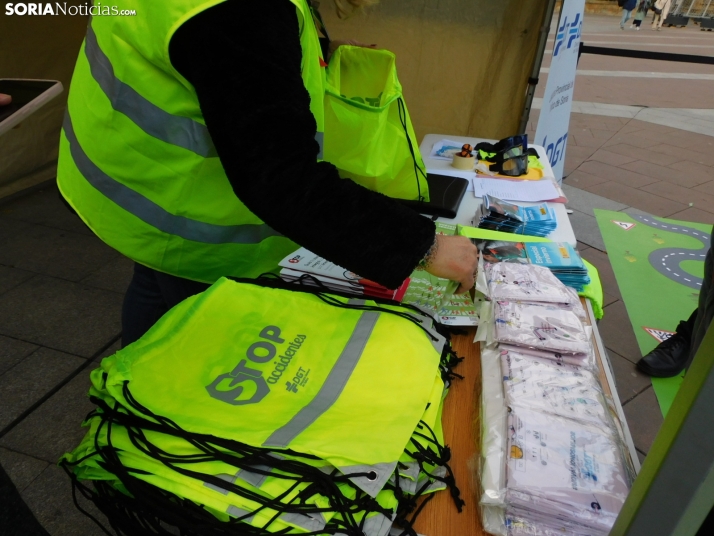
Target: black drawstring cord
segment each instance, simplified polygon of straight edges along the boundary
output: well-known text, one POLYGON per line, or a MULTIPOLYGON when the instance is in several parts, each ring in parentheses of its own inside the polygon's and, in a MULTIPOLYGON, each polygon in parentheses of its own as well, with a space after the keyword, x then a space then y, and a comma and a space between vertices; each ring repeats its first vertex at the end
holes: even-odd
MULTIPOLYGON (((344 303, 334 298, 337 296, 348 299, 355 299, 357 295, 334 291, 325 286, 322 282, 310 274, 304 274, 296 280, 297 284, 283 280, 277 274, 265 273, 254 279, 250 279, 230 277, 233 281, 267 287, 307 293, 314 295, 329 305, 349 309, 382 312, 402 317, 412 322, 423 330, 431 340, 437 340, 430 332, 421 325, 421 320, 405 311, 396 311, 375 306, 344 303)), ((404 309, 408 309, 421 316, 429 318, 434 321, 433 316, 410 304, 405 304, 383 298, 360 296, 360 299, 372 301, 376 303, 404 309)), ((438 328, 437 332, 441 334, 438 328)))
POLYGON ((404 130, 408 145, 413 161, 418 193, 418 201, 423 202, 424 198, 421 193, 420 182, 420 175, 426 179, 426 174, 418 165, 413 146, 410 138, 406 121, 406 112, 405 105, 402 98, 400 96, 397 100, 398 104, 398 109, 400 121, 404 130))
MULTIPOLYGON (((271 501, 261 496, 248 497, 263 505, 249 515, 266 508, 272 508, 278 513, 261 528, 265 529, 282 513, 300 513, 337 512, 345 519, 326 525, 325 530, 313 534, 330 534, 336 531, 351 535, 362 535, 360 528, 365 521, 357 522, 354 516, 358 512, 365 516, 373 511, 391 517, 391 510, 381 507, 376 500, 364 493, 351 483, 349 479, 362 476, 371 476, 371 472, 356 473, 345 475, 338 474, 326 475, 317 468, 292 460, 279 460, 265 454, 262 460, 251 457, 251 463, 270 464, 280 471, 287 472, 299 467, 303 470, 294 472, 294 476, 260 471, 246 463, 239 463, 240 457, 222 453, 228 457, 224 460, 236 467, 244 465, 254 472, 295 481, 289 490, 271 501), (303 493, 298 501, 288 504, 280 502, 302 482, 308 481, 309 477, 317 477, 317 483, 326 497, 331 500, 331 508, 320 508, 303 502, 308 496, 303 493), (337 487, 338 483, 350 484, 356 491, 356 500, 347 500, 337 487)), ((111 430, 114 424, 124 426, 134 446, 146 455, 158 460, 179 474, 216 485, 228 491, 237 492, 242 496, 248 495, 245 489, 213 476, 195 472, 181 467, 176 467, 174 463, 197 463, 208 459, 202 455, 177 456, 166 453, 148 440, 142 430, 150 430, 185 438, 192 436, 194 446, 204 451, 222 452, 205 441, 206 437, 216 439, 211 436, 203 436, 183 431, 176 423, 156 415, 136 402, 125 381, 123 393, 128 403, 162 424, 146 420, 127 411, 118 402, 112 407, 103 400, 96 400, 99 406, 96 416, 102 418, 95 436, 95 454, 101 457, 100 466, 117 477, 132 495, 145 495, 148 490, 130 475, 140 471, 124 467, 119 460, 118 453, 111 440, 111 430), (106 426, 108 446, 102 447, 99 443, 99 439, 106 426)), ((144 504, 160 513, 165 506, 165 499, 155 497, 143 497, 144 504)), ((155 532, 137 532, 137 524, 144 526, 146 520, 140 517, 131 522, 126 521, 126 511, 119 528, 126 522, 131 529, 127 534, 147 534, 155 532)), ((162 519, 186 527, 184 518, 166 518, 170 513, 164 512, 162 519)), ((95 496, 98 507, 103 503, 101 497, 95 496)), ((207 513, 211 522, 222 523, 207 513)), ((251 532, 245 534, 269 534, 266 532, 251 532)), ((232 441, 233 447, 241 444, 232 441)), ((200 523, 201 527, 205 527, 205 520, 200 523)), ((283 534, 278 531, 271 534, 283 534)))

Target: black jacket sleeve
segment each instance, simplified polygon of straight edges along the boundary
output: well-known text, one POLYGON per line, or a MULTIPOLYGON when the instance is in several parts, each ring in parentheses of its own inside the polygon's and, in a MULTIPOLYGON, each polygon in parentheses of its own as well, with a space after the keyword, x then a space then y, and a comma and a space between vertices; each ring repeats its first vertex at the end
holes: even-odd
POLYGON ((192 17, 176 31, 170 43, 170 55, 173 65, 194 86, 206 123, 235 194, 255 214, 274 229, 317 254, 361 275, 394 289, 406 278, 433 243, 435 230, 432 222, 385 196, 370 191, 348 180, 340 179, 335 167, 325 162, 317 162, 316 124, 309 108, 309 97, 301 78, 301 50, 297 15, 294 5, 287 0, 262 0, 258 2, 229 0, 192 17))

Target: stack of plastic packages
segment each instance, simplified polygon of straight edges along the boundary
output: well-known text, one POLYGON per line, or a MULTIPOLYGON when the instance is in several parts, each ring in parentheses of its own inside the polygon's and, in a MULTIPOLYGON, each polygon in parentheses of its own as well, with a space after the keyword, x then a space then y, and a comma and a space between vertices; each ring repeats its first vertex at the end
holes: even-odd
POLYGON ((443 441, 440 412, 457 359, 445 337, 437 332, 431 318, 412 308, 285 288, 285 283, 274 280, 236 282, 222 279, 203 293, 188 299, 173 308, 140 340, 108 358, 92 374, 91 399, 97 406, 84 423, 90 429, 81 444, 61 460, 76 489, 98 506, 118 534, 136 536, 152 534, 213 535, 327 534, 351 536, 417 535, 412 526, 417 497, 448 487, 459 509, 462 504, 448 462, 450 454, 443 441))
POLYGON ((564 285, 575 288, 578 292, 582 292, 584 287, 591 282, 585 264, 577 251, 569 243, 546 242, 526 242, 486 241, 473 240, 482 252, 485 259, 491 263, 510 262, 525 264, 532 264, 549 268, 553 273, 564 285))
POLYGON ((474 223, 480 228, 512 233, 543 237, 555 230, 557 223, 554 209, 545 203, 533 206, 523 206, 507 202, 486 194, 476 213, 474 223))
POLYGON ((608 534, 627 496, 632 478, 631 466, 627 462, 621 437, 600 383, 590 337, 590 327, 583 324, 584 312, 572 289, 566 287, 544 267, 505 263, 481 264, 476 287, 490 299, 483 307, 477 340, 481 340, 482 380, 482 417, 481 500, 484 526, 489 533, 500 535, 551 536, 565 534, 580 536, 603 536, 608 534))

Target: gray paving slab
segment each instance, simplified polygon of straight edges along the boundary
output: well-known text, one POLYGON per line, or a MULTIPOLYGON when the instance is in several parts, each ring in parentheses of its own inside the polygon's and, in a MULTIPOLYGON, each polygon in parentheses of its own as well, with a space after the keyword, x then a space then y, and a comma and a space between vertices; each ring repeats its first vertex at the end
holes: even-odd
POLYGON ((0 334, 6 335, 84 357, 91 357, 121 331, 120 318, 123 298, 120 294, 84 285, 46 276, 37 276, 0 296, 0 334))
POLYGON ((575 234, 579 241, 599 250, 605 250, 605 245, 598 227, 595 217, 577 210, 573 210, 573 213, 569 215, 570 221, 575 234))
POLYGON ((5 427, 36 402, 60 382, 66 378, 81 365, 86 361, 77 356, 67 354, 46 348, 40 348, 25 358, 12 368, 0 376, 0 398, 3 402, 0 406, 0 428, 5 427))
POLYGON ((623 406, 624 413, 635 445, 637 449, 646 454, 649 450, 656 436, 663 421, 663 418, 653 388, 650 387, 623 406))
POLYGON ((131 260, 120 255, 119 257, 106 264, 80 281, 81 283, 87 285, 124 294, 126 291, 131 280, 135 263, 131 260))
POLYGON ((28 279, 35 276, 37 274, 15 268, 0 265, 0 294, 1 294, 17 286, 28 279))
POLYGON ((603 341, 607 349, 612 351, 625 358, 634 364, 641 358, 641 353, 623 302, 619 300, 604 308, 604 316, 599 322, 598 327, 603 341))
POLYGON ((0 448, 0 463, 20 493, 28 487, 47 467, 49 463, 18 452, 2 448, 0 448))
POLYGON ((617 300, 621 299, 621 295, 617 281, 609 260, 608 254, 594 248, 591 248, 581 253, 581 256, 597 268, 603 289, 604 293, 611 296, 617 300))
POLYGON ((610 359, 618 393, 621 403, 625 404, 633 399, 641 393, 651 385, 651 378, 638 371, 633 363, 611 350, 608 350, 608 355, 610 359))
POLYGON ((12 219, 56 228, 94 236, 92 232, 77 215, 71 212, 61 200, 59 192, 56 186, 51 186, 13 201, 0 207, 0 215, 12 219))
POLYGON ((562 187, 565 194, 568 199, 567 207, 589 215, 595 217, 594 209, 599 209, 615 211, 619 211, 628 208, 628 205, 623 204, 575 187, 564 183, 562 187))
MULTIPOLYGON (((61 467, 51 464, 21 493, 22 497, 37 519, 52 536, 107 536, 104 532, 91 520, 77 509, 72 500, 70 479, 61 467)), ((78 494, 78 500, 83 508, 108 527, 105 516, 90 502, 86 500, 78 494)))
POLYGON ((1 375, 16 365, 33 352, 39 348, 37 345, 8 337, 0 336, 0 375, 1 375))
POLYGON ((80 280, 109 262, 119 257, 119 254, 96 237, 46 226, 15 221, 0 216, 0 226, 4 227, 10 222, 24 225, 12 234, 0 237, 0 264, 14 267, 33 272, 74 281, 80 280))
POLYGON ((95 362, 83 371, 35 410, 0 440, 0 446, 24 453, 51 463, 57 463, 61 455, 74 449, 80 442, 88 430, 80 426, 89 412, 97 407, 89 401, 88 392, 91 384, 89 376, 91 371, 98 367, 99 363, 95 362))

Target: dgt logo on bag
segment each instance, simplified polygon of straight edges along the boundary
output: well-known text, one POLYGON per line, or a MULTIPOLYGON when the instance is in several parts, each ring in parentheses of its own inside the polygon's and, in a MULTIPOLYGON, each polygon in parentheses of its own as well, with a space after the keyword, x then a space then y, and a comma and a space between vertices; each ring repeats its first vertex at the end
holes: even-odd
MULTIPOLYGON (((234 369, 230 372, 219 376, 206 388, 210 396, 218 400, 234 405, 254 404, 260 402, 270 391, 268 384, 262 375, 262 371, 254 368, 249 367, 247 359, 242 359, 234 369)), ((285 342, 280 336, 281 330, 276 326, 267 326, 258 334, 265 341, 258 341, 252 344, 246 351, 246 357, 252 362, 261 364, 268 362, 275 357, 277 350, 273 343, 279 344, 285 342)))
MULTIPOLYGON (((259 403, 270 391, 269 384, 276 384, 281 378, 307 337, 306 335, 297 335, 279 355, 275 344, 285 344, 285 339, 281 338, 281 329, 276 326, 266 326, 259 334, 260 340, 252 344, 246 351, 247 360, 243 358, 232 371, 218 376, 206 389, 212 398, 234 405, 242 405, 259 403), (249 366, 248 360, 258 364, 265 364, 277 357, 273 364, 273 369, 267 378, 263 378, 263 371, 249 366)), ((303 386, 308 381, 305 377, 303 382, 296 382, 303 386)), ((303 379, 303 375, 298 374, 299 379, 303 379)), ((296 387, 293 392, 298 392, 296 387)))

